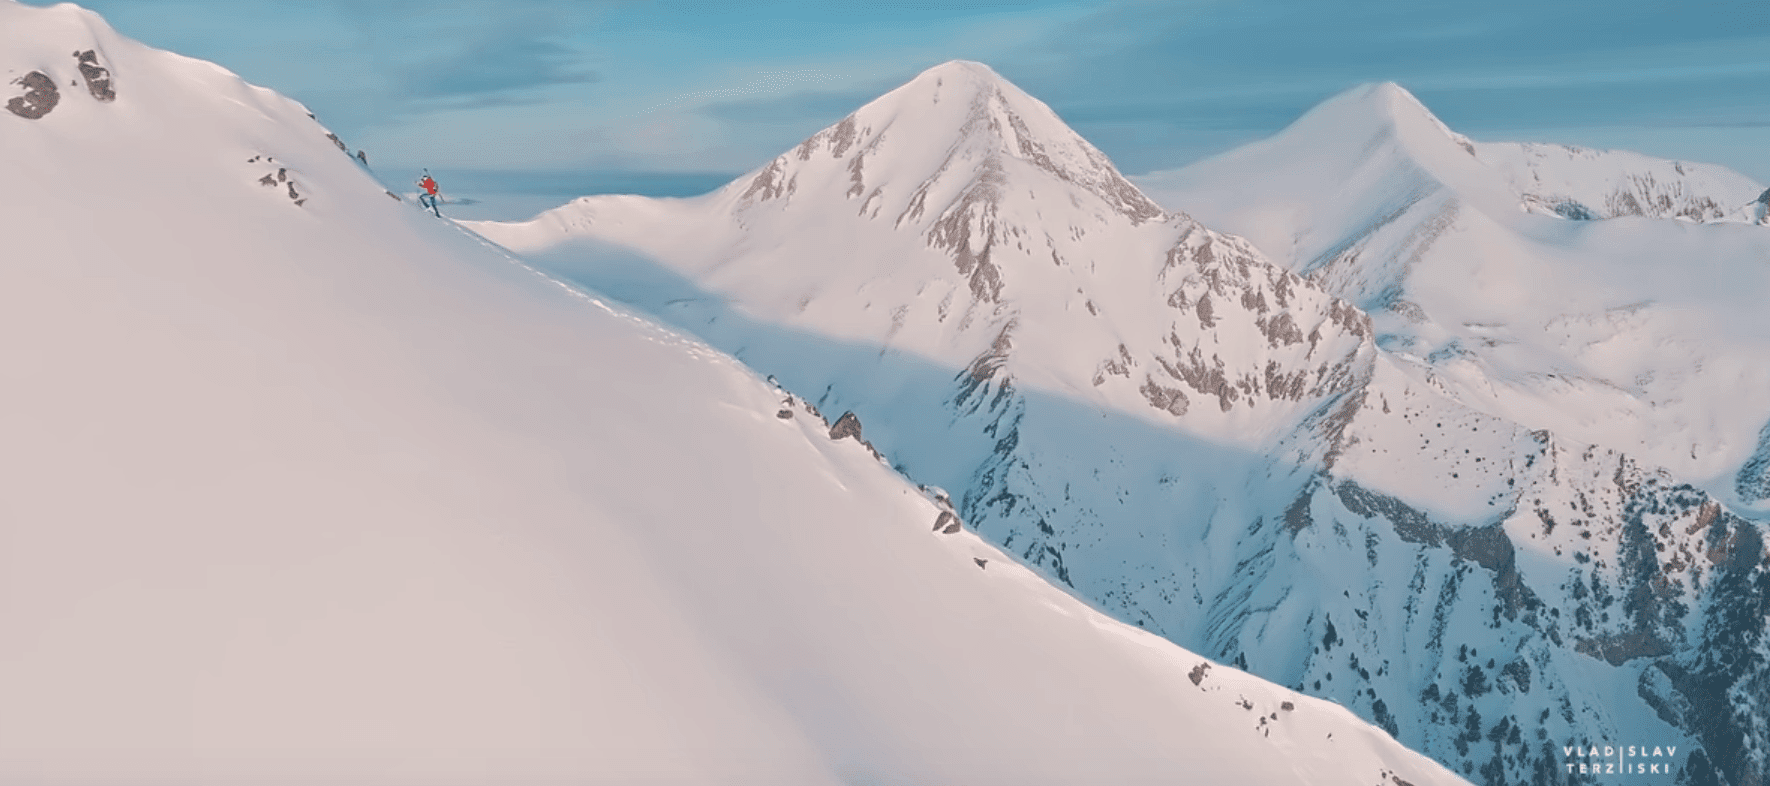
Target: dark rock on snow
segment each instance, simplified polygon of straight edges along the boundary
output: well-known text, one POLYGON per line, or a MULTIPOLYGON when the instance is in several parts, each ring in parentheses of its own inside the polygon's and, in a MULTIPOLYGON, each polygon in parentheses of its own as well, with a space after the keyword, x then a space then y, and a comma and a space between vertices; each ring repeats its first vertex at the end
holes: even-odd
POLYGON ((93 97, 101 102, 113 102, 116 97, 109 70, 99 64, 96 53, 93 49, 73 53, 79 70, 89 92, 93 97))
POLYGON ((28 119, 40 119, 53 110, 60 100, 59 92, 54 83, 48 76, 40 71, 33 71, 13 82, 24 87, 26 91, 23 95, 12 98, 7 103, 6 108, 16 115, 28 119))
POLYGON ((934 530, 943 532, 943 534, 954 534, 960 530, 960 523, 958 518, 954 512, 942 510, 938 516, 934 524, 934 530))
POLYGON ((862 428, 858 417, 851 411, 840 416, 829 432, 830 439, 837 440, 852 436, 858 440, 861 439, 862 428))

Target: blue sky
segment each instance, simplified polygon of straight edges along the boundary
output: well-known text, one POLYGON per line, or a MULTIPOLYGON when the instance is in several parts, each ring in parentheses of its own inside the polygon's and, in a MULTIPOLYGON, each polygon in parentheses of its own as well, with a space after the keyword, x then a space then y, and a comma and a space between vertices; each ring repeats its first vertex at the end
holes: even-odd
POLYGON ((121 32, 148 43, 212 61, 304 102, 392 181, 426 165, 450 188, 487 197, 485 211, 527 214, 583 193, 611 190, 677 195, 703 191, 756 166, 931 65, 957 58, 980 60, 1049 105, 1131 174, 1174 167, 1273 133, 1320 100, 1362 82, 1393 79, 1414 92, 1451 127, 1480 140, 1511 139, 1628 148, 1659 156, 1720 163, 1770 183, 1770 3, 1511 0, 1477 3, 1159 0, 1003 0, 770 2, 762 0, 86 0, 121 32))

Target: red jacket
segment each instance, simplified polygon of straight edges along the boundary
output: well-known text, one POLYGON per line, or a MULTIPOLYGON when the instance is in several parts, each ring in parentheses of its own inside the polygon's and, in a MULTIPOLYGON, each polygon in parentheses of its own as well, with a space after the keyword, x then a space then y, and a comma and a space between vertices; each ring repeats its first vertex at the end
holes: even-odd
POLYGON ((438 192, 438 187, 436 182, 431 177, 427 176, 420 181, 419 185, 424 188, 428 195, 435 196, 438 192))

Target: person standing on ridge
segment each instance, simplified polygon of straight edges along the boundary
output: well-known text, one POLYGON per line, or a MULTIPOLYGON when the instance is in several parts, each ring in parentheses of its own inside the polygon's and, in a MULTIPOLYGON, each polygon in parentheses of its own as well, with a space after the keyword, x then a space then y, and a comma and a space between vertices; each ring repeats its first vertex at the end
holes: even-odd
POLYGON ((436 182, 430 175, 426 169, 418 185, 426 192, 419 195, 420 204, 431 209, 436 216, 440 219, 439 200, 439 188, 436 182))

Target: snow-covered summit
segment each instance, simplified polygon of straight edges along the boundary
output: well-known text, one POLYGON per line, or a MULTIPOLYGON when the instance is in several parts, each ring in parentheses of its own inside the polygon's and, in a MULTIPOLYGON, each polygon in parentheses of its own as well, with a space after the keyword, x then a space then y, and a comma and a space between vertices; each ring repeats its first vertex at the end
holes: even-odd
POLYGON ((1355 140, 1368 144, 1372 138, 1383 136, 1391 137, 1415 157, 1423 160, 1440 159, 1450 154, 1447 143, 1471 155, 1475 155, 1468 138, 1451 130, 1416 97, 1399 84, 1392 82, 1378 82, 1361 85, 1340 93, 1307 112, 1288 128, 1285 133, 1314 138, 1323 142, 1355 140))
POLYGON ((1264 251, 1297 269, 1312 270, 1340 251, 1343 240, 1368 233, 1441 189, 1453 190, 1460 201, 1503 221, 1519 211, 1579 220, 1627 216, 1678 217, 1699 221, 1757 221, 1753 201, 1764 188, 1750 179, 1713 165, 1662 160, 1624 151, 1603 151, 1533 143, 1475 142, 1445 125, 1419 99, 1398 84, 1388 82, 1360 85, 1327 99, 1273 136, 1178 170, 1143 175, 1136 180, 1170 208, 1186 210, 1209 225, 1245 235, 1264 251))
POLYGON ((1770 325, 1760 300, 1770 281, 1761 260, 1770 254, 1770 233, 1759 225, 1761 185, 1720 167, 1547 145, 1467 142, 1446 131, 1398 87, 1363 87, 1331 99, 1275 136, 1179 170, 1138 179, 1169 208, 1189 211, 1205 224, 1244 236, 1278 263, 1371 313, 1382 343, 1422 376, 1471 406, 1537 428, 1642 456, 1743 504, 1762 508, 1766 501, 1740 473, 1760 464, 1759 432, 1770 417, 1770 373, 1760 361, 1770 344, 1770 325))
POLYGON ((1162 211, 1122 178, 1106 156, 1066 126, 1049 107, 1020 90, 982 63, 953 61, 929 69, 818 134, 749 179, 741 194, 747 206, 774 198, 788 200, 802 186, 814 191, 839 178, 844 193, 860 199, 859 213, 877 215, 884 211, 899 223, 919 219, 928 203, 945 204, 961 193, 985 196, 1023 167, 1076 186, 1137 222, 1162 216, 1162 211))
POLYGON ((617 196, 587 197, 522 223, 471 223, 475 230, 517 251, 570 255, 578 245, 614 242, 652 254, 740 303, 743 313, 848 341, 872 343, 972 371, 973 380, 991 392, 1024 385, 1081 396, 1167 423, 1179 417, 1218 439, 1253 442, 1273 438, 1348 384, 1350 357, 1368 343, 1362 317, 1261 259, 1244 241, 1216 233, 1184 215, 1163 212, 1049 109, 982 65, 962 61, 931 68, 716 193, 692 200, 650 200, 617 196), (670 224, 694 224, 693 233, 661 230, 670 224))
POLYGON ((772 200, 785 201, 802 186, 815 191, 829 172, 842 172, 843 191, 862 199, 862 213, 886 210, 899 221, 914 199, 943 201, 984 181, 1006 177, 1003 167, 1026 165, 1061 181, 1082 187, 1141 220, 1161 215, 1161 211, 1127 184, 1103 154, 1065 125, 1047 105, 1033 98, 980 62, 952 61, 927 70, 807 140, 760 171, 740 180, 746 205, 772 200))
MULTIPOLYGON (((1138 181, 1168 204, 1187 211, 1207 225, 1241 235, 1279 263, 1306 275, 1332 260, 1351 238, 1365 236, 1436 195, 1452 192, 1491 211, 1510 211, 1518 199, 1485 171, 1470 140, 1451 130, 1408 91, 1392 82, 1361 85, 1324 101, 1277 134, 1184 169, 1141 177, 1138 181)), ((1373 276, 1371 287, 1381 288, 1373 276)))
MULTIPOLYGON (((968 325, 981 308, 1009 320, 997 304, 1038 302, 1030 294, 1046 291, 1077 274, 1068 269, 1072 240, 1048 229, 1066 223, 1072 235, 1090 231, 1135 231, 1169 217, 1123 177, 1103 154, 1070 129, 1047 107, 978 62, 955 61, 931 68, 718 192, 713 210, 730 215, 745 228, 783 233, 825 233, 834 225, 874 234, 889 253, 860 255, 844 261, 840 273, 819 272, 821 283, 847 290, 899 289, 912 276, 920 293, 931 280, 956 278, 964 285, 963 301, 941 307, 968 315, 959 320, 968 325)), ((850 309, 857 304, 824 297, 799 306, 850 309)), ((890 311, 915 297, 900 291, 889 305, 876 296, 866 299, 890 311)))

